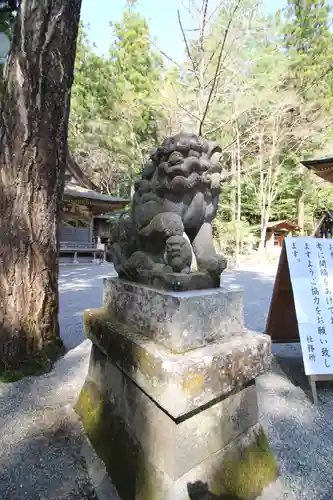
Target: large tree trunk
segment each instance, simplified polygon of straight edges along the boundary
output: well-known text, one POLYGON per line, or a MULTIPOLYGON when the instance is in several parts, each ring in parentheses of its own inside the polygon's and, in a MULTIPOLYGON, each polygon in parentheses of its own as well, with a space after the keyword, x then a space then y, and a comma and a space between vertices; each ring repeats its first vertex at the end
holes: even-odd
POLYGON ((61 346, 58 322, 57 256, 58 252, 57 231, 66 165, 69 106, 81 4, 81 0, 22 0, 14 29, 11 54, 8 63, 5 92, 0 110, 0 363, 6 367, 15 367, 29 357, 42 354, 50 357, 56 354, 61 346))

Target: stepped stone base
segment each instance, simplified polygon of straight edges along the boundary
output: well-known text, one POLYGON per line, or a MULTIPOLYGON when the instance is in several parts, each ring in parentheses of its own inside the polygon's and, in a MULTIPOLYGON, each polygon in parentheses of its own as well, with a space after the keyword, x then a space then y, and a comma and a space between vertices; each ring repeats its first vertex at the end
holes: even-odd
MULTIPOLYGON (((76 407, 91 441, 104 462, 122 500, 171 500, 206 499, 208 492, 217 495, 228 493, 245 500, 253 500, 266 485, 276 478, 276 465, 263 432, 259 425, 255 378, 268 368, 271 356, 269 336, 243 330, 234 335, 225 328, 225 319, 221 319, 222 331, 215 330, 215 340, 197 348, 178 353, 168 348, 159 335, 154 335, 153 326, 154 308, 150 320, 151 332, 145 337, 119 306, 122 301, 133 302, 133 288, 129 289, 127 299, 125 289, 128 285, 107 279, 104 309, 85 311, 85 324, 87 335, 93 343, 88 376, 76 407)), ((191 296, 171 296, 168 291, 161 306, 161 291, 156 291, 155 303, 161 309, 165 308, 168 321, 177 310, 176 302, 181 310, 184 300, 191 304, 191 296)), ((229 302, 233 294, 224 290, 218 294, 220 303, 227 296, 229 302)), ((207 322, 212 310, 201 305, 201 315, 207 314, 207 322)), ((242 318, 238 308, 238 314, 234 314, 234 324, 242 324, 242 318)), ((143 287, 142 293, 154 298, 154 290, 143 287)), ((207 291, 201 294, 201 301, 212 299, 207 291)), ((181 313, 184 323, 194 321, 181 313)), ((236 303, 241 303, 238 292, 236 303)))

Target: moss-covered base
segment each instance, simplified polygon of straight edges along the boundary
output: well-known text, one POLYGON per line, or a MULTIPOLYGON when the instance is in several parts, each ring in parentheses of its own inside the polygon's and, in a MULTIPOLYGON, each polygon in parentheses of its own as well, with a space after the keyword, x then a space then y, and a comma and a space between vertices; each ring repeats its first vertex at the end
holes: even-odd
POLYGON ((22 379, 27 376, 38 376, 49 372, 57 359, 65 353, 65 349, 60 338, 55 341, 55 343, 49 346, 45 350, 34 355, 30 355, 27 359, 23 360, 15 366, 5 366, 0 360, 0 382, 5 383, 11 383, 22 379))
POLYGON ((186 500, 190 499, 197 500, 209 498, 237 500, 254 500, 261 492, 263 488, 277 478, 277 467, 264 432, 259 428, 251 431, 199 465, 175 481, 160 470, 152 463, 131 431, 121 417, 117 415, 110 401, 106 399, 92 380, 87 380, 82 390, 75 409, 82 419, 83 424, 94 448, 104 462, 108 472, 118 490, 122 500, 186 500))
POLYGON ((276 480, 278 474, 276 462, 271 450, 266 436, 262 428, 259 428, 257 433, 254 434, 254 438, 249 446, 231 451, 226 456, 220 469, 214 475, 211 482, 211 487, 212 493, 218 494, 222 492, 226 492, 243 500, 252 500, 258 497, 261 493, 264 487, 276 480))
MULTIPOLYGON (((103 396, 93 382, 87 381, 82 390, 75 409, 81 418, 86 432, 99 457, 103 460, 109 475, 112 479, 122 499, 131 500, 136 498, 136 476, 143 461, 140 448, 126 427, 125 423, 119 418, 115 418, 114 412, 112 406, 103 396)), ((149 496, 145 500, 152 500, 149 496)))

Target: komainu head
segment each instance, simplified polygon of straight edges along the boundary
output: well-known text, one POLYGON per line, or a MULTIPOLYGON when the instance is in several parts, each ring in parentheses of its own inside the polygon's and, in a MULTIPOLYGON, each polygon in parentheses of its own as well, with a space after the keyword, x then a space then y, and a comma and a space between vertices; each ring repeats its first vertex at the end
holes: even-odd
POLYGON ((138 188, 157 190, 157 192, 181 192, 194 189, 197 187, 218 190, 220 186, 222 167, 220 162, 221 154, 221 148, 214 142, 208 141, 196 135, 192 134, 181 133, 165 139, 162 145, 151 152, 150 158, 145 167, 142 173, 141 181, 137 184, 138 188))

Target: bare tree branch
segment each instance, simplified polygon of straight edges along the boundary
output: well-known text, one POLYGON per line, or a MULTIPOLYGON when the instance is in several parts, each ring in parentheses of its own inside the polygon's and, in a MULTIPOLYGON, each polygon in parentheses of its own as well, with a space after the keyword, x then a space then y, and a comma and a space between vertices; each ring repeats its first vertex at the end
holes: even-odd
POLYGON ((190 60, 191 61, 194 74, 197 79, 199 85, 200 87, 200 81, 197 74, 197 66, 194 59, 193 59, 189 46, 188 41, 182 24, 179 8, 177 11, 179 24, 182 34, 186 49, 186 51, 190 60))
POLYGON ((179 69, 181 69, 181 65, 178 63, 172 58, 158 47, 153 40, 150 40, 150 42, 155 48, 158 52, 166 58, 172 63, 179 69))
POLYGON ((236 116, 232 115, 231 118, 217 126, 207 131, 206 134, 208 136, 216 132, 222 128, 233 122, 234 120, 238 120, 241 116, 249 112, 249 109, 247 109, 237 114, 236 116))
POLYGON ((240 6, 242 0, 238 0, 237 4, 236 4, 230 17, 224 34, 223 40, 219 54, 218 60, 215 72, 215 77, 209 93, 204 111, 199 127, 199 135, 202 135, 203 127, 208 111, 212 96, 215 89, 215 86, 217 82, 217 76, 219 72, 223 53, 231 25, 234 19, 235 14, 240 6))
POLYGON ((219 41, 216 45, 215 49, 212 52, 205 67, 204 72, 206 72, 211 63, 217 52, 222 42, 220 39, 219 41))
POLYGON ((219 4, 217 5, 213 11, 209 16, 207 20, 207 24, 211 23, 210 22, 218 11, 219 11, 223 4, 224 0, 221 0, 219 4))
POLYGON ((208 0, 202 0, 202 5, 201 9, 202 15, 202 20, 200 28, 200 46, 203 51, 204 49, 204 36, 206 25, 207 14, 208 4, 208 0))
MULTIPOLYGON (((189 6, 186 6, 184 2, 182 1, 181 3, 183 7, 186 11, 191 17, 195 22, 196 19, 191 10, 190 5, 189 6)), ((188 3, 190 4, 190 2, 188 3)))
MULTIPOLYGON (((189 110, 179 102, 178 98, 176 97, 176 101, 175 101, 169 97, 166 98, 173 104, 177 106, 183 110, 187 115, 195 119, 195 120, 200 122, 200 117, 191 111, 189 110)), ((171 85, 174 91, 175 97, 177 94, 171 83, 171 85)))

